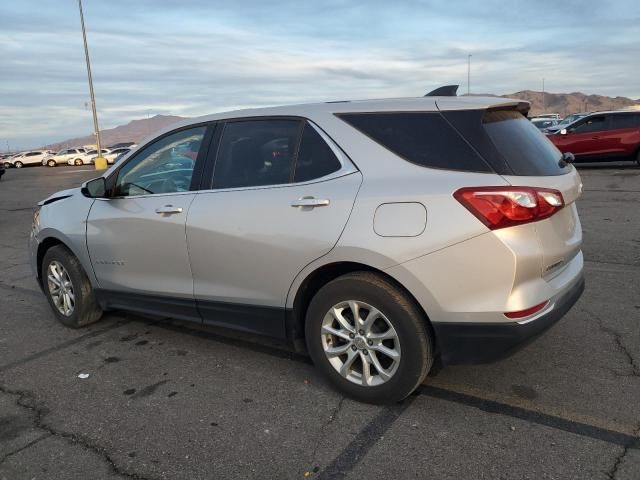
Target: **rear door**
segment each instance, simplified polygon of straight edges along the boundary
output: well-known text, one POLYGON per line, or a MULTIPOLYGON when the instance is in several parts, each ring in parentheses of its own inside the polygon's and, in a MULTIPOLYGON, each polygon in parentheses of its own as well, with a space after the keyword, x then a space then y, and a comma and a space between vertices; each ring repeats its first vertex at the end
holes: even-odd
POLYGON ((194 290, 199 309, 206 323, 241 329, 284 338, 284 311, 287 292, 295 276, 309 263, 330 251, 336 243, 349 217, 361 180, 361 175, 342 152, 316 126, 297 118, 273 118, 269 119, 252 119, 227 122, 217 142, 214 170, 209 190, 198 194, 192 204, 187 223, 187 241, 194 281, 194 290))
POLYGON ((612 131, 616 134, 611 139, 611 147, 617 156, 633 157, 640 149, 640 113, 625 113, 611 114, 612 131))

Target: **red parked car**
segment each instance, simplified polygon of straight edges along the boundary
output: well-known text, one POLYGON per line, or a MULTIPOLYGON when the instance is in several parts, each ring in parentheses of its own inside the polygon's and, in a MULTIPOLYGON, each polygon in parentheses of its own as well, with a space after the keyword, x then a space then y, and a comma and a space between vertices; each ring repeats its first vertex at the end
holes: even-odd
POLYGON ((547 136, 562 153, 569 152, 575 155, 576 161, 625 160, 635 160, 640 166, 640 111, 613 111, 609 112, 597 112, 582 118, 556 133, 547 136))

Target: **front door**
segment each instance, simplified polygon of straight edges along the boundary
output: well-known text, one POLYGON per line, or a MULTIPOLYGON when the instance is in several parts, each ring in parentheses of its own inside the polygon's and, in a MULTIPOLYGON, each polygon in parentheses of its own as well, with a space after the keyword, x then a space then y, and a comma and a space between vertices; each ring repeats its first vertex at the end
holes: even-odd
POLYGON ((163 137, 141 150, 120 168, 110 198, 96 200, 91 209, 87 223, 87 244, 93 267, 101 289, 109 291, 109 297, 115 305, 149 312, 154 311, 182 318, 198 318, 193 297, 193 284, 186 244, 185 226, 188 210, 195 197, 192 186, 192 177, 197 157, 206 127, 201 126, 181 130, 163 137))
POLYGON ((218 146, 212 189, 197 195, 190 210, 187 225, 187 237, 196 299, 205 322, 280 337, 284 336, 284 311, 287 293, 296 275, 309 263, 330 251, 337 242, 350 214, 362 176, 340 151, 329 146, 328 139, 312 125, 298 120, 270 120, 247 120, 227 123, 218 146))

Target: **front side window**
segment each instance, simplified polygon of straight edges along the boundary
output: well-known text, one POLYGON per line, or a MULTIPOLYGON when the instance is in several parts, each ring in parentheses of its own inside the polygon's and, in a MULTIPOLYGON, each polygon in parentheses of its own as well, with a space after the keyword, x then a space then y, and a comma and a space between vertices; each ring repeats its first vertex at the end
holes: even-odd
POLYGON ((127 196, 174 193, 189 190, 196 159, 207 127, 202 126, 179 131, 164 137, 143 149, 120 169, 116 183, 115 196, 127 196))
POLYGON ((300 145, 298 156, 295 163, 294 182, 303 182, 323 177, 341 169, 341 163, 327 143, 323 139, 313 126, 307 123, 304 128, 300 145))
POLYGON ((575 127, 572 131, 575 133, 585 133, 598 131, 602 131, 606 129, 606 116, 598 116, 589 118, 579 125, 575 127))
POLYGON ((274 119, 272 120, 251 120, 230 122, 225 125, 218 149, 213 178, 213 188, 235 188, 285 184, 290 182, 292 165, 297 145, 301 125, 301 121, 296 120, 274 119))

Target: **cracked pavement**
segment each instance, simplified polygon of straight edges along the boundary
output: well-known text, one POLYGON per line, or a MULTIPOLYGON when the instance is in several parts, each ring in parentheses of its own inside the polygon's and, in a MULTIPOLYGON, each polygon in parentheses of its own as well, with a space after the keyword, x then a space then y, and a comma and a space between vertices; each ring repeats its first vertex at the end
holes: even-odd
POLYGON ((158 321, 120 313, 109 313, 104 320, 83 330, 69 330, 57 324, 29 271, 25 247, 33 204, 53 191, 68 188, 95 176, 94 170, 72 167, 9 170, 0 184, 0 480, 47 479, 292 478, 359 478, 376 475, 391 478, 640 479, 640 208, 640 169, 622 164, 580 169, 586 190, 578 205, 584 229, 587 289, 578 304, 549 332, 507 360, 489 365, 448 367, 429 377, 418 393, 399 405, 381 407, 362 404, 341 397, 320 378, 307 359, 291 352, 285 344, 169 320, 158 321))

